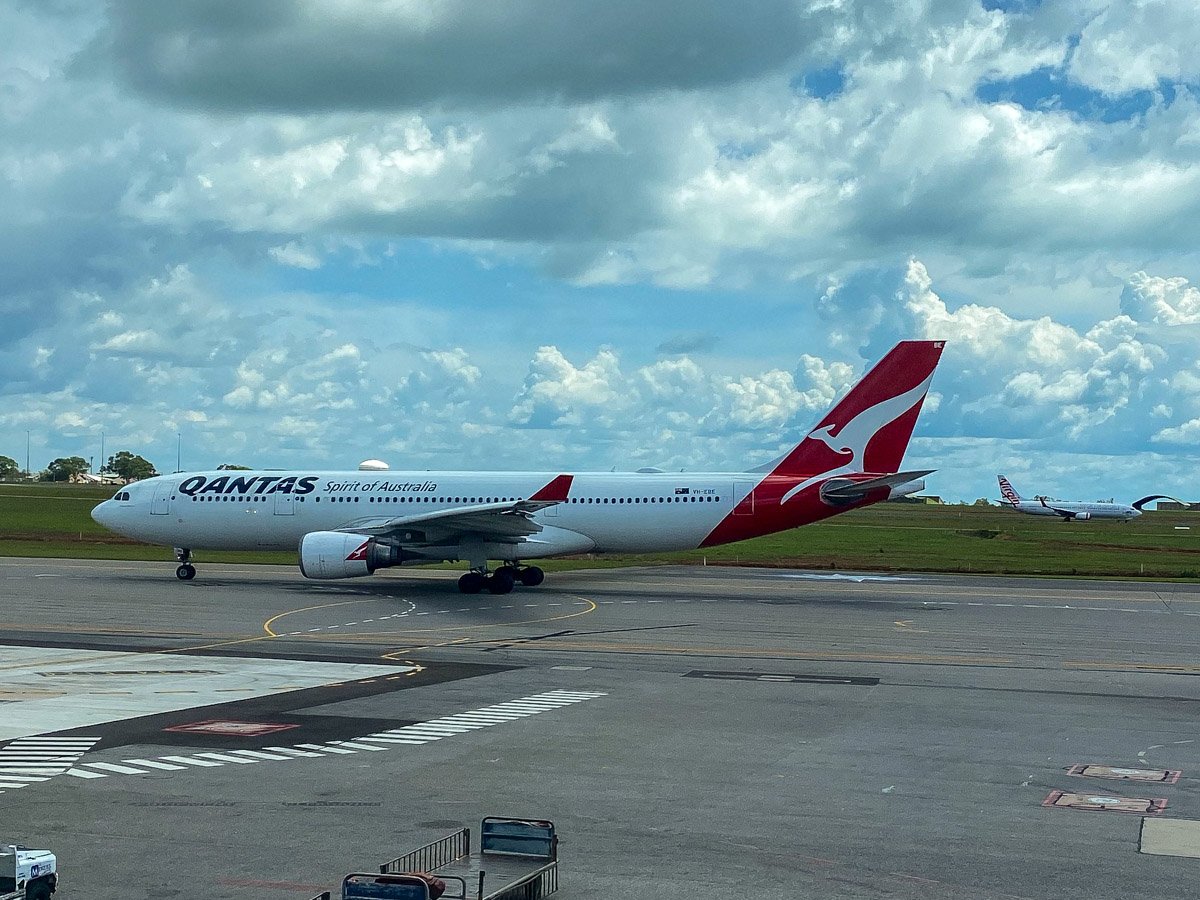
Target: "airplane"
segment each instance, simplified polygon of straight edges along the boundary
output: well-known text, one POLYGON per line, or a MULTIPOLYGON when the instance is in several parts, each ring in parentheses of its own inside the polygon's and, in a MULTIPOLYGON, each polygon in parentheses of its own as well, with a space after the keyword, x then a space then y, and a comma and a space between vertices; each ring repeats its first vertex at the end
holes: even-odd
POLYGON ((1109 502, 1061 501, 1043 496, 1038 496, 1028 500, 1021 497, 1004 475, 997 475, 1003 501, 1019 512, 1032 515, 1057 516, 1067 521, 1087 521, 1091 519, 1114 519, 1128 521, 1141 515, 1145 504, 1156 499, 1172 499, 1162 495, 1151 495, 1128 505, 1109 502))
POLYGON ((743 472, 666 473, 657 470, 627 473, 379 471, 380 462, 358 471, 211 471, 158 476, 131 484, 93 509, 92 516, 102 526, 136 540, 175 548, 178 579, 193 580, 192 550, 297 549, 300 572, 311 580, 363 577, 384 568, 452 561, 469 565, 457 584, 462 593, 509 593, 517 583, 533 588, 544 580, 544 570, 527 562, 568 554, 673 551, 710 547, 786 530, 923 489, 928 470, 900 471, 901 463, 943 349, 942 341, 901 341, 870 369, 800 442, 771 463, 743 472))

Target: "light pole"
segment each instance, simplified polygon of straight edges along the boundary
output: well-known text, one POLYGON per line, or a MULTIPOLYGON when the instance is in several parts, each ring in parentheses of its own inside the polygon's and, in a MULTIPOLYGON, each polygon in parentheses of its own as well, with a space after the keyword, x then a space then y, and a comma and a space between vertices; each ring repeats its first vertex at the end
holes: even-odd
POLYGON ((105 458, 104 454, 105 442, 105 434, 102 430, 101 437, 101 443, 100 447, 101 451, 100 456, 101 461, 100 466, 99 473, 103 473, 105 469, 105 458))
POLYGON ((177 433, 177 467, 175 471, 177 473, 181 471, 181 433, 177 433))
POLYGON ((31 474, 30 469, 30 431, 26 430, 27 443, 26 466, 25 476, 26 474, 26 480, 29 480, 31 474))

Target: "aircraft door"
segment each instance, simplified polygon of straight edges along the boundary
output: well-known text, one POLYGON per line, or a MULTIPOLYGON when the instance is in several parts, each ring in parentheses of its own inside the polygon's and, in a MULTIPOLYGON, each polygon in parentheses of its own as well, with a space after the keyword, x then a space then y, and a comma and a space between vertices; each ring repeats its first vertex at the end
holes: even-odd
POLYGON ((733 487, 734 515, 754 515, 754 493, 755 481, 735 481, 733 487), (744 503, 738 498, 744 498, 744 503))
POLYGON ((290 516, 294 514, 294 496, 290 493, 276 493, 274 496, 274 514, 277 516, 290 516))
POLYGON ((169 482, 161 482, 156 484, 150 511, 152 515, 169 515, 171 511, 171 504, 172 498, 176 489, 176 484, 169 482))

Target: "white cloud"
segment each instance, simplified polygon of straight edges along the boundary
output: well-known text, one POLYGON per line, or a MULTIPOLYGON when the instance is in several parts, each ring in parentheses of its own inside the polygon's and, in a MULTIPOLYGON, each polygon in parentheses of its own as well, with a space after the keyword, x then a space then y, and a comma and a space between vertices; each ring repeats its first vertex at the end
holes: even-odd
POLYGON ((1138 2, 1097 5, 1095 13, 1083 28, 1070 62, 1070 74, 1082 83, 1111 95, 1140 90, 1157 90, 1161 80, 1174 81, 1195 80, 1200 74, 1200 65, 1196 61, 1195 48, 1200 39, 1200 25, 1194 4, 1184 0, 1138 0, 1138 2))
POLYGON ((124 0, 111 6, 22 4, 0 10, 0 164, 8 177, 0 182, 0 439, 12 446, 37 428, 55 456, 105 433, 173 457, 176 428, 185 432, 194 461, 351 463, 382 450, 419 465, 739 465, 763 460, 802 429, 896 338, 929 335, 949 342, 921 428, 922 441, 957 439, 950 463, 990 466, 988 452, 1052 454, 1067 478, 1066 454, 1123 456, 1162 472, 1149 447, 1185 453, 1200 421, 1200 104, 1194 96, 1196 17, 1181 1, 1105 6, 1071 0, 1007 14, 970 0, 902 5, 771 3, 754 8, 594 4, 581 19, 529 0, 482 19, 473 4, 290 3, 294 16, 199 4, 124 0), (983 81, 1024 77, 1047 68, 1075 93, 1156 91, 1131 113, 1071 108, 1070 91, 1057 102, 979 100, 983 81), (835 73, 836 87, 816 97, 814 69, 835 73))
POLYGON ((1180 277, 1153 277, 1139 271, 1132 276, 1121 295, 1121 309, 1137 321, 1150 321, 1167 326, 1200 324, 1200 290, 1188 283, 1187 279, 1180 277))

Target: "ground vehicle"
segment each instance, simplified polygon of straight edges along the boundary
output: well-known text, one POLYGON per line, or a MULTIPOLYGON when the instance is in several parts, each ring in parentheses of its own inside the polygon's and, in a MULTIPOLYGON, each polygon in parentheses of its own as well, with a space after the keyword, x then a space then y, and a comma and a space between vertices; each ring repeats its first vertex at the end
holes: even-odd
MULTIPOLYGON (((532 900, 553 894, 558 888, 557 835, 552 821, 487 816, 481 823, 479 853, 472 854, 470 829, 466 828, 410 852, 380 866, 380 873, 351 873, 342 880, 341 900, 431 900, 427 881, 411 873, 431 873, 446 884, 444 900, 532 900)), ((313 900, 331 900, 328 892, 313 900)))
POLYGON ((57 887, 57 859, 51 851, 31 849, 17 844, 0 844, 0 900, 48 900, 57 887))

